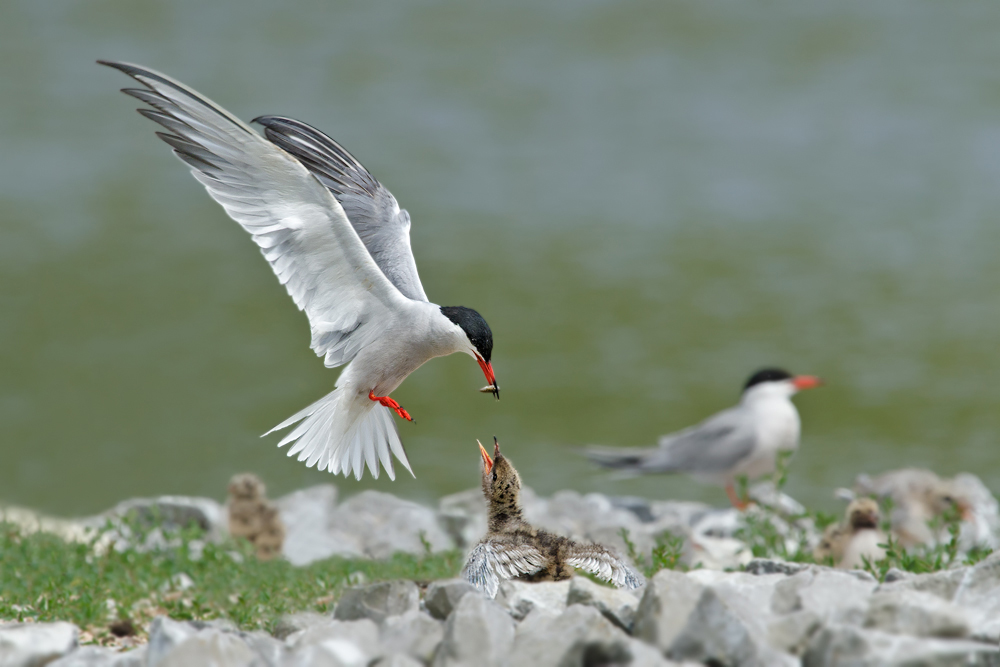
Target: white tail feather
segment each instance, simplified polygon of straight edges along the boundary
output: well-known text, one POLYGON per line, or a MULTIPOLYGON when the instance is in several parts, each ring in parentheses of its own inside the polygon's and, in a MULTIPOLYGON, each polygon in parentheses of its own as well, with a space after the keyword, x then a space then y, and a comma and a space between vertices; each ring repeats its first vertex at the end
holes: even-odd
POLYGON ((292 443, 287 456, 296 456, 310 467, 318 464, 318 469, 326 469, 335 474, 342 472, 346 478, 351 472, 360 481, 366 464, 374 478, 378 478, 381 465, 392 480, 396 479, 391 454, 395 456, 413 476, 412 471, 389 409, 362 396, 337 389, 284 421, 263 435, 300 423, 278 443, 279 447, 292 443))

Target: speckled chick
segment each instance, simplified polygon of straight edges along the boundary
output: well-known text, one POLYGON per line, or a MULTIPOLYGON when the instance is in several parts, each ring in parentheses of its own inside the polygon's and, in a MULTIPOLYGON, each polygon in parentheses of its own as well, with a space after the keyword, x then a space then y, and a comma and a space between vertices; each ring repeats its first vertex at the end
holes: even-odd
POLYGON ((228 487, 228 499, 229 531, 232 536, 245 538, 253 544, 260 559, 268 560, 281 554, 285 530, 277 509, 268 501, 264 484, 257 476, 251 473, 237 474, 232 478, 228 487))
POLYGON ((510 461, 500 453, 500 447, 495 438, 494 455, 492 459, 480 443, 479 448, 483 463, 482 486, 488 507, 488 532, 470 554, 465 571, 470 582, 490 597, 495 597, 501 580, 515 578, 527 581, 558 581, 573 577, 576 567, 621 587, 635 588, 641 585, 640 579, 619 556, 600 544, 583 544, 533 527, 523 520, 520 498, 520 477, 510 461))
POLYGON ((931 471, 911 467, 888 472, 873 478, 866 475, 860 475, 856 481, 855 492, 891 499, 893 508, 889 517, 892 531, 902 547, 909 548, 920 545, 929 545, 948 539, 947 532, 943 526, 936 532, 932 527, 933 522, 950 512, 956 512, 964 522, 974 520, 972 503, 966 498, 953 480, 941 478, 931 471))
POLYGON ((855 569, 864 567, 865 557, 873 562, 885 558, 885 550, 878 545, 886 543, 886 535, 879 529, 880 515, 878 503, 872 498, 859 498, 851 502, 846 509, 844 521, 840 524, 829 526, 819 544, 814 551, 814 557, 820 562, 832 560, 836 567, 843 569, 855 569))

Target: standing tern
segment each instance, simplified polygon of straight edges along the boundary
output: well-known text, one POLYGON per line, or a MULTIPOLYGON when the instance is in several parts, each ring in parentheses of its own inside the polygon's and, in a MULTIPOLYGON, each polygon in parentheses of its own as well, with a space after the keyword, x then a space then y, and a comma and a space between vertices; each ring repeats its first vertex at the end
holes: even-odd
POLYGON ((311 347, 330 369, 347 364, 337 380, 335 390, 267 432, 298 424, 277 446, 293 443, 287 454, 311 466, 361 478, 365 465, 377 479, 380 461, 392 480, 395 476, 390 451, 413 474, 389 410, 412 422, 412 417, 390 395, 406 377, 431 358, 463 351, 476 359, 489 384, 483 390, 500 396, 491 361, 492 331, 478 312, 462 306, 442 307, 429 302, 420 282, 409 242, 410 217, 390 193, 352 155, 326 135, 300 121, 267 115, 253 120, 264 127, 264 136, 201 94, 158 72, 126 63, 99 61, 132 77, 144 87, 122 90, 150 106, 138 111, 168 130, 158 133, 210 194, 252 237, 299 309, 306 312, 311 328, 311 347))
POLYGON ((801 426, 799 414, 790 399, 798 391, 818 386, 822 382, 818 377, 805 375, 793 376, 782 369, 768 368, 755 372, 745 384, 740 402, 735 406, 714 415, 692 427, 660 438, 658 448, 625 448, 591 447, 584 453, 594 462, 604 467, 620 469, 631 474, 668 473, 685 472, 704 482, 724 486, 731 502, 736 508, 745 509, 749 501, 738 497, 735 488, 736 478, 754 479, 775 472, 778 452, 793 452, 798 448, 801 426))

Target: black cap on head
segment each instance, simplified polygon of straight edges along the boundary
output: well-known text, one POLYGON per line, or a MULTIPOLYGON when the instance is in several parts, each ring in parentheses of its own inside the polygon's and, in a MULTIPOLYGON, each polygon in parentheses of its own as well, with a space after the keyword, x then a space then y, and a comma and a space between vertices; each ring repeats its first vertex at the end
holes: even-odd
POLYGON ((744 391, 755 385, 765 382, 771 382, 791 379, 793 376, 785 370, 776 368, 766 368, 757 371, 749 378, 744 387, 744 391))
POLYGON ((439 309, 446 317, 462 329, 485 362, 490 362, 493 344, 492 333, 490 327, 478 312, 470 308, 459 306, 444 306, 439 309))

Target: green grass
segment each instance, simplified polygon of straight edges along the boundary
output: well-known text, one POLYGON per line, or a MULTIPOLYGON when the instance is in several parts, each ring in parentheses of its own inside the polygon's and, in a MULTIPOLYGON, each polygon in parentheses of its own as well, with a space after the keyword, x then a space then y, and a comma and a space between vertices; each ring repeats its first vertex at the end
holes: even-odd
POLYGON ((207 544, 196 559, 191 543, 202 536, 196 528, 172 534, 176 547, 153 552, 108 549, 103 553, 95 553, 94 544, 69 543, 54 535, 43 533, 24 534, 11 524, 0 523, 0 620, 69 621, 89 630, 94 637, 107 637, 108 623, 117 619, 129 619, 140 626, 159 613, 178 619, 205 619, 228 618, 242 628, 272 630, 276 620, 286 613, 308 610, 328 612, 343 589, 352 582, 403 579, 425 581, 456 576, 462 565, 462 555, 456 552, 418 556, 399 554, 385 561, 332 558, 298 568, 283 560, 259 561, 246 541, 207 544), (184 573, 195 583, 185 591, 173 590, 171 580, 184 573))

